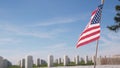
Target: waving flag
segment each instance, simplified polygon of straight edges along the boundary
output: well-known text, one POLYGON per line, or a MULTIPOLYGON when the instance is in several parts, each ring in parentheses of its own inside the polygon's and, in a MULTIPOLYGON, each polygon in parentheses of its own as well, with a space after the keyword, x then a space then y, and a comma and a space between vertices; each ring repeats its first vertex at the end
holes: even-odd
POLYGON ((101 5, 99 5, 97 9, 92 12, 92 17, 91 15, 90 21, 80 36, 78 42, 76 46, 77 48, 84 45, 99 39, 100 37, 100 24, 101 16, 103 5, 102 3, 101 5))

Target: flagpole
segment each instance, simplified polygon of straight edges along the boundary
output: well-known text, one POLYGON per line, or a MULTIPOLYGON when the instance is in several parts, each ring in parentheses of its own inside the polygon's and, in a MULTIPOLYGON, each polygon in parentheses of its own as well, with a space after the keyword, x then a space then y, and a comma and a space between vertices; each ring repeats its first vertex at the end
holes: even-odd
MULTIPOLYGON (((96 63, 98 50, 98 46, 99 40, 97 40, 96 51, 94 59, 94 68, 96 68, 96 63)), ((104 0, 101 0, 101 4, 104 4, 104 0)))
POLYGON ((94 68, 96 68, 96 62, 97 58, 98 46, 99 40, 97 40, 96 51, 94 59, 94 68))
POLYGON ((104 0, 101 0, 101 4, 104 4, 104 0))

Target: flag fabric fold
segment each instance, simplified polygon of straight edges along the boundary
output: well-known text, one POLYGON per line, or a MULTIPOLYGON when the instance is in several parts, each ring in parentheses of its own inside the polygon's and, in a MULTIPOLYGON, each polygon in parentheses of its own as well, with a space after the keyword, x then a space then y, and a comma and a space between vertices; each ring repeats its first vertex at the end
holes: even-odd
POLYGON ((96 9, 92 12, 90 20, 86 27, 83 31, 78 40, 76 47, 77 48, 84 45, 99 39, 100 37, 100 28, 101 16, 103 5, 103 4, 100 5, 96 8, 98 9, 96 9))

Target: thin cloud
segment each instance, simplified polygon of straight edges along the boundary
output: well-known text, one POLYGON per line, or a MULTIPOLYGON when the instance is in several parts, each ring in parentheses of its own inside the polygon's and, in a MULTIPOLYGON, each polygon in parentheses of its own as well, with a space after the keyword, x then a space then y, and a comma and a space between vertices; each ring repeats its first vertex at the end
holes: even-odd
POLYGON ((112 39, 110 40, 120 40, 120 32, 116 33, 111 33, 107 36, 110 38, 112 39))
POLYGON ((6 38, 2 38, 4 39, 0 39, 0 42, 10 42, 14 41, 14 39, 6 38))
POLYGON ((61 43, 52 45, 45 47, 48 49, 52 49, 50 50, 54 49, 58 49, 56 50, 64 48, 68 45, 65 43, 61 43))
POLYGON ((64 24, 74 22, 78 20, 76 19, 68 19, 62 18, 64 19, 56 19, 58 18, 47 21, 49 22, 44 22, 34 25, 35 26, 49 26, 59 24, 64 24))
POLYGON ((119 47, 120 43, 119 44, 120 36, 120 32, 116 33, 106 30, 102 31, 105 32, 101 35, 103 36, 100 41, 101 41, 100 46, 100 54, 103 55, 111 55, 120 54, 119 52, 120 46, 119 47))
POLYGON ((6 44, 17 44, 21 42, 22 41, 14 38, 1 38, 0 40, 0 44, 3 44, 1 45, 6 44))
POLYGON ((35 25, 35 23, 32 25, 29 26, 33 27, 44 26, 48 26, 57 25, 64 24, 75 23, 77 21, 81 20, 85 20, 87 16, 88 17, 89 16, 85 14, 81 14, 80 16, 66 17, 55 17, 51 19, 45 20, 47 21, 42 21, 41 23, 41 21, 36 23, 35 25))
MULTIPOLYGON (((30 31, 30 29, 30 28, 24 27, 21 27, 13 25, 10 25, 6 24, 8 25, 1 25, 0 28, 1 30, 5 31, 9 34, 10 33, 14 33, 12 34, 19 35, 28 36, 42 38, 52 38, 61 33, 66 32, 65 28, 64 30, 60 29, 54 29, 50 31, 45 31, 47 32, 43 31, 30 31)), ((34 30, 36 29, 32 28, 31 29, 34 30)))

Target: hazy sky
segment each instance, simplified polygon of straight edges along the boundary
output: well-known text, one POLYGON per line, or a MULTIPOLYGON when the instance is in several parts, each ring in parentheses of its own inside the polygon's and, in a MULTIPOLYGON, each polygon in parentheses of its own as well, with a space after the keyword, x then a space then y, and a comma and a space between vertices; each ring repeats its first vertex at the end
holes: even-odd
MULTIPOLYGON (((76 49, 76 44, 79 36, 89 21, 91 14, 92 11, 96 9, 99 4, 100 6, 100 0, 6 0, 0 0, 0 56, 1 56, 8 59, 9 60, 13 62, 11 63, 17 64, 18 61, 28 55, 33 55, 34 59, 39 58, 46 59, 49 54, 50 54, 54 55, 55 59, 57 57, 63 57, 63 55, 67 55, 71 57, 71 58, 75 56, 75 55, 79 55, 83 57, 87 55, 91 56, 95 54, 96 41, 85 46, 79 47, 81 48, 76 49)), ((116 4, 119 4, 118 0, 105 0, 105 2, 102 15, 101 30, 101 37, 99 41, 99 50, 98 55, 111 55, 120 54, 120 31, 117 33, 112 32, 107 29, 107 25, 111 25, 115 23, 113 19, 116 13, 115 9, 114 8, 116 4)))

